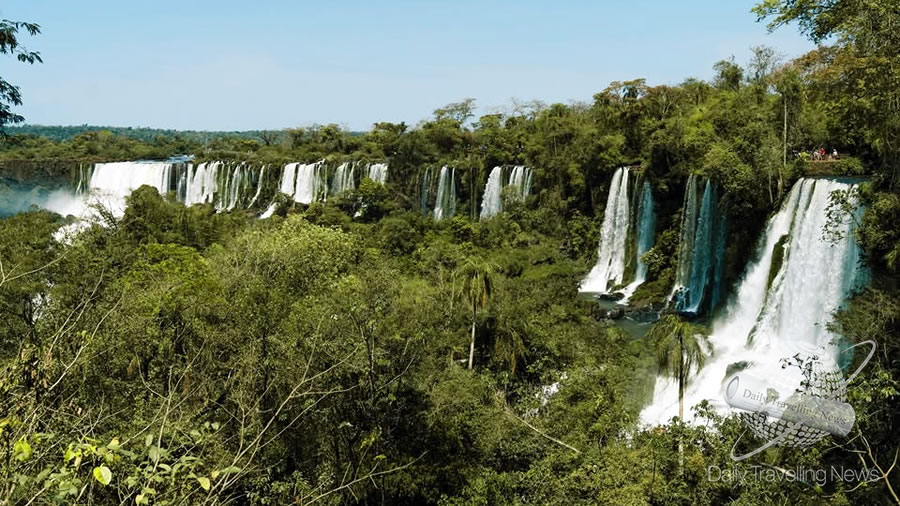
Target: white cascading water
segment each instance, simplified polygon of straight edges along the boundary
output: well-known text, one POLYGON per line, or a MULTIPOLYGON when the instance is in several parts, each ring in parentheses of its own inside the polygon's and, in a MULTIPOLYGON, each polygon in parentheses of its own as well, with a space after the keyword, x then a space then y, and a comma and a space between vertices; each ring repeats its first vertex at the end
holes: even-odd
POLYGON ((220 162, 205 162, 195 166, 190 164, 187 170, 187 179, 184 193, 185 197, 184 203, 188 206, 196 204, 213 203, 217 189, 217 181, 218 171, 223 164, 220 162))
POLYGON ((374 182, 381 184, 385 184, 387 180, 388 166, 384 163, 377 163, 373 164, 370 164, 367 169, 367 177, 374 182))
POLYGON ((282 170, 282 174, 279 187, 279 192, 292 196, 294 195, 295 187, 295 182, 297 167, 301 164, 297 163, 289 163, 284 166, 282 170))
POLYGON ((456 205, 455 168, 441 167, 438 183, 438 187, 433 216, 436 221, 453 217, 455 213, 456 205))
POLYGON ((124 214, 126 197, 134 190, 141 186, 146 185, 154 187, 162 194, 166 194, 171 188, 171 177, 173 164, 166 162, 116 162, 112 163, 97 163, 91 173, 89 187, 92 199, 96 203, 103 205, 116 215, 124 214))
MULTIPOLYGON (((830 179, 802 179, 795 184, 780 211, 770 219, 756 251, 756 259, 749 264, 726 310, 713 322, 710 342, 713 348, 706 366, 695 375, 686 389, 684 403, 686 411, 705 399, 722 412, 729 411, 723 400, 721 389, 730 365, 744 363, 750 367, 778 344, 794 341, 810 343, 827 349, 839 363, 837 336, 828 331, 827 326, 834 311, 840 308, 852 291, 868 282, 867 271, 859 265, 860 253, 853 235, 855 221, 847 217, 839 228, 843 238, 834 244, 822 238, 827 216, 826 211, 831 193, 836 190, 848 191, 854 184, 830 179), (783 247, 783 259, 777 272, 767 289, 776 247, 783 247), (788 234, 789 241, 783 245, 778 243, 788 234)), ((641 413, 641 423, 653 425, 665 424, 678 413, 678 383, 666 378, 657 378, 653 401, 641 413)), ((858 208, 856 219, 860 217, 863 210, 858 208)))
POLYGON ((247 190, 246 186, 249 181, 248 168, 245 163, 239 163, 227 174, 227 178, 224 182, 224 188, 219 189, 221 194, 216 207, 220 211, 230 211, 236 208, 240 202, 240 198, 247 190))
POLYGON ((625 296, 619 303, 626 303, 637 288, 647 280, 647 265, 640 258, 654 246, 656 218, 652 189, 649 182, 644 181, 641 187, 641 194, 636 214, 635 247, 635 270, 633 280, 622 291, 625 296))
POLYGON ((293 200, 299 203, 309 204, 319 199, 322 195, 327 193, 327 186, 324 181, 324 160, 311 164, 289 163, 283 167, 279 188, 280 192, 291 196, 293 200))
POLYGON ((269 218, 274 215, 275 212, 277 208, 277 203, 273 203, 260 215, 260 219, 264 219, 269 218))
POLYGON ((493 217, 501 211, 501 193, 503 185, 502 176, 502 167, 497 166, 493 168, 489 175, 484 191, 481 205, 480 218, 483 219, 493 217))
POLYGON ((296 184, 294 195, 294 200, 298 202, 308 204, 318 200, 323 193, 327 194, 327 186, 324 182, 324 161, 320 161, 312 164, 302 164, 298 166, 295 179, 296 184))
POLYGON ((607 201, 601 231, 597 262, 579 288, 579 292, 606 293, 614 286, 621 284, 625 273, 626 260, 625 256, 630 216, 630 209, 628 193, 629 168, 625 167, 616 170, 613 176, 607 201))
POLYGON ((503 209, 502 199, 504 188, 511 187, 515 188, 515 196, 518 200, 522 200, 530 194, 532 182, 532 173, 531 169, 524 166, 515 166, 510 170, 508 180, 504 182, 503 173, 503 168, 498 166, 493 168, 486 183, 481 206, 480 218, 484 219, 492 217, 500 213, 503 209))
POLYGON ((264 185, 266 168, 269 166, 267 165, 263 165, 260 171, 257 183, 257 188, 255 193, 247 207, 249 208, 253 206, 259 197, 262 191, 264 185))
POLYGON ((345 162, 337 167, 333 176, 331 185, 329 189, 331 194, 336 195, 355 189, 354 174, 355 176, 355 163, 345 162))
POLYGON ((530 195, 532 183, 532 170, 524 166, 514 166, 509 176, 508 186, 512 186, 516 188, 518 197, 520 200, 530 195))

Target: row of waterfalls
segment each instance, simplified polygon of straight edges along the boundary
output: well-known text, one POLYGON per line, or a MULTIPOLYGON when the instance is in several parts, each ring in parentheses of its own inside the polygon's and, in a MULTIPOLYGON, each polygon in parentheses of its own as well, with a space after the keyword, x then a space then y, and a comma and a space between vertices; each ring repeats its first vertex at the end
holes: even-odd
MULTIPOLYGON (((684 395, 686 409, 706 400, 716 409, 727 410, 722 395, 722 383, 732 372, 762 368, 769 355, 794 346, 812 346, 825 352, 839 364, 846 366, 852 357, 844 353, 848 344, 828 326, 835 312, 843 306, 851 294, 869 282, 853 232, 865 209, 857 205, 854 215, 843 216, 836 224, 828 206, 835 191, 850 195, 859 181, 836 178, 800 178, 779 210, 769 219, 748 265, 728 296, 723 279, 725 251, 728 238, 728 220, 721 208, 720 189, 714 181, 691 175, 686 182, 680 216, 680 237, 675 264, 675 280, 666 311, 707 319, 711 331, 708 363, 692 378, 684 395)), ((655 219, 652 187, 630 168, 620 168, 613 174, 603 220, 597 262, 581 285, 581 292, 624 295, 620 305, 646 277, 646 268, 640 257, 653 246, 655 219)), ((661 377, 657 378, 652 400, 641 414, 643 424, 664 424, 678 412, 678 384, 673 380, 661 377)))
POLYGON ((163 194, 172 193, 176 199, 186 205, 211 204, 219 211, 270 207, 276 193, 284 193, 300 203, 310 203, 355 189, 364 177, 382 185, 387 181, 388 169, 385 163, 364 164, 357 162, 345 162, 331 169, 324 161, 308 164, 290 163, 283 166, 259 165, 215 161, 196 164, 188 162, 127 162, 99 163, 82 170, 77 187, 79 193, 87 193, 101 199, 115 211, 122 212, 125 199, 134 189, 147 184, 163 194))
MULTIPOLYGON (((496 166, 490 172, 485 184, 481 204, 480 219, 489 219, 503 211, 504 202, 508 205, 511 201, 522 201, 531 194, 532 180, 532 170, 524 166, 496 166)), ((422 213, 439 221, 453 217, 457 211, 458 195, 457 190, 459 176, 455 168, 445 166, 437 170, 430 168, 425 169, 421 175, 419 193, 419 206, 422 213)))
MULTIPOLYGON (((187 205, 210 204, 218 211, 241 209, 260 210, 263 218, 271 216, 275 209, 275 196, 280 193, 291 197, 295 202, 307 204, 328 199, 358 188, 364 177, 378 184, 387 183, 388 167, 385 163, 346 162, 331 166, 324 161, 309 163, 290 163, 280 166, 215 161, 196 164, 184 161, 174 162, 137 162, 100 163, 82 168, 77 185, 77 193, 93 196, 119 215, 124 211, 125 199, 134 189, 147 184, 163 194, 173 194, 176 200, 187 205)), ((420 172, 419 197, 420 211, 436 220, 448 219, 456 215, 459 196, 457 191, 460 176, 455 168, 446 166, 440 168, 428 167, 420 172)), ((530 194, 532 182, 532 169, 523 166, 493 167, 485 185, 480 216, 485 219, 495 216, 512 200, 522 200, 530 194)))

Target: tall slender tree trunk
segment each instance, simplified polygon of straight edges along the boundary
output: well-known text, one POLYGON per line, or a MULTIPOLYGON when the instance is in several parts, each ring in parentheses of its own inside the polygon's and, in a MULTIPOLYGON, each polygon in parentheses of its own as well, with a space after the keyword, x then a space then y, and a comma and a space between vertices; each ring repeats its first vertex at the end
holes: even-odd
POLYGON ((477 302, 473 300, 473 308, 471 330, 471 337, 470 344, 468 365, 468 369, 472 370, 473 368, 474 355, 475 341, 476 321, 477 313, 477 302))

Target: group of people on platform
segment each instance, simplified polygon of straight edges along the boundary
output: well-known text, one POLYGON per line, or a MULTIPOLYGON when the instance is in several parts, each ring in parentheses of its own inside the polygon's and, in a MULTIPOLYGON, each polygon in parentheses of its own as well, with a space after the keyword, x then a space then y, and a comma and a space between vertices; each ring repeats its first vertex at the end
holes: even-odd
POLYGON ((815 149, 810 152, 810 159, 817 161, 828 160, 839 160, 840 158, 839 153, 835 147, 829 155, 823 147, 819 149, 815 149))

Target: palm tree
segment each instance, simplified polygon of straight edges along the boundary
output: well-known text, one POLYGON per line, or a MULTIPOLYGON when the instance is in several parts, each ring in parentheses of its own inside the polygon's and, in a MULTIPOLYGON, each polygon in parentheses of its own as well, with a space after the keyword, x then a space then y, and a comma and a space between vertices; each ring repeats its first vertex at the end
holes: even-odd
MULTIPOLYGON (((679 396, 679 420, 684 421, 684 391, 689 381, 692 370, 699 370, 705 365, 706 355, 704 348, 709 348, 708 338, 699 327, 691 324, 674 315, 665 315, 648 332, 647 337, 651 339, 656 352, 656 360, 660 374, 677 379, 679 396)), ((678 448, 679 458, 679 469, 683 470, 683 447, 681 437, 679 434, 678 448)))
POLYGON ((479 308, 486 307, 490 299, 493 288, 493 279, 496 269, 495 265, 491 262, 478 257, 469 257, 459 269, 463 280, 463 291, 472 308, 471 321, 471 336, 469 352, 468 367, 471 371, 473 367, 477 316, 479 308))
POLYGON ((684 420, 684 390, 690 380, 690 374, 694 369, 699 370, 705 365, 706 355, 704 349, 709 347, 708 337, 703 333, 699 327, 683 320, 676 315, 665 315, 657 322, 648 333, 647 337, 652 340, 656 355, 656 361, 661 375, 674 378, 678 381, 679 395, 679 418, 684 420))

